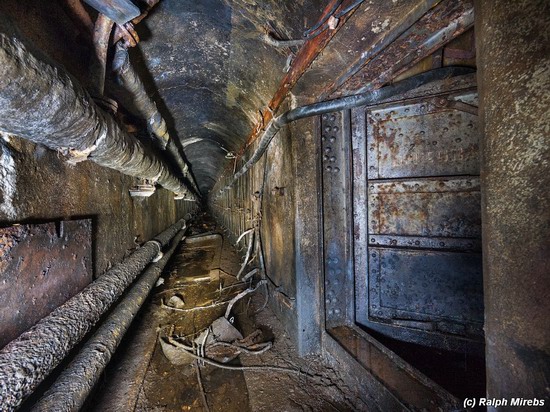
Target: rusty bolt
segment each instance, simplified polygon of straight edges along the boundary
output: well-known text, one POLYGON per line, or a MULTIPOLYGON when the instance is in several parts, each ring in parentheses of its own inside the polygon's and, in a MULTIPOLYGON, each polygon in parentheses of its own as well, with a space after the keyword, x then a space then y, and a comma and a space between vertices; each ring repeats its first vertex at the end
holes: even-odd
POLYGON ((285 188, 283 187, 277 187, 277 186, 272 189, 272 193, 277 196, 284 196, 285 192, 285 188))
POLYGON ((436 99, 436 105, 440 107, 445 107, 449 105, 449 100, 444 97, 440 97, 436 99))

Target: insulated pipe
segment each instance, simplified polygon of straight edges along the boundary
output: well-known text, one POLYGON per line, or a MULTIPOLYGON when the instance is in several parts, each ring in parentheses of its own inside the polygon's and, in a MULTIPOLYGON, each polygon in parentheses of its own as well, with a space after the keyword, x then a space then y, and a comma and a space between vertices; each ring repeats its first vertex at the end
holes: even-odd
POLYGON ((141 117, 147 121, 149 130, 157 139, 161 147, 169 152, 171 156, 181 170, 184 178, 191 184, 196 195, 200 193, 194 178, 190 172, 188 165, 182 157, 174 141, 170 137, 166 123, 159 111, 155 103, 149 96, 146 91, 143 83, 134 69, 130 62, 128 50, 123 46, 118 44, 113 61, 113 67, 118 83, 124 87, 127 92, 131 95, 133 103, 137 109, 141 117))
POLYGON ((169 249, 159 261, 150 265, 95 333, 86 343, 79 352, 46 393, 33 408, 32 412, 71 412, 80 410, 122 340, 124 335, 155 284, 173 253, 178 246, 184 234, 184 229, 176 234, 169 249))
POLYGON ((52 66, 35 58, 20 42, 0 33, 0 130, 44 145, 54 150, 58 150, 69 155, 73 162, 89 159, 100 165, 114 169, 128 175, 151 180, 180 195, 188 195, 189 200, 195 200, 195 196, 190 193, 184 181, 173 175, 168 167, 155 156, 146 152, 142 144, 119 127, 114 118, 98 108, 84 89, 69 75, 61 68, 52 66))
POLYGON ((442 80, 455 76, 472 73, 473 69, 462 67, 446 67, 444 68, 428 71, 376 90, 364 93, 299 107, 288 111, 270 121, 266 129, 260 138, 258 146, 248 161, 243 165, 239 171, 234 174, 229 184, 219 191, 217 198, 226 190, 230 189, 233 184, 242 176, 259 160, 266 150, 273 138, 281 128, 290 123, 297 120, 309 117, 365 105, 370 105, 396 95, 402 94, 431 82, 442 80))
POLYGON ((151 240, 147 242, 128 257, 108 271, 17 338, 0 350, 0 403, 2 410, 8 411, 13 410, 23 402, 67 355, 74 346, 80 341, 142 271, 147 264, 160 253, 161 249, 184 227, 186 221, 182 219, 151 240))

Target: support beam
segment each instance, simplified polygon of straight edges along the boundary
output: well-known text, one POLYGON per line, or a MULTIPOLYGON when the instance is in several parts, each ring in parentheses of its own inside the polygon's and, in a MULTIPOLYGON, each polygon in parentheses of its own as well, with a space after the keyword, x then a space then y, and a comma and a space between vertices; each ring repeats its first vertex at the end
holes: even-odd
POLYGON ((497 410, 525 410, 532 405, 547 410, 550 404, 550 329, 548 325, 550 305, 550 109, 550 3, 546 0, 527 0, 510 2, 494 0, 478 0, 475 5, 475 23, 480 93, 480 116, 485 136, 482 152, 481 180, 482 198, 485 322, 487 375, 487 399, 502 399, 521 398, 528 400, 544 400, 545 404, 521 404, 519 408, 508 405, 497 410))
POLYGON ((0 33, 0 130, 39 143, 68 155, 75 163, 88 158, 98 164, 121 172, 128 175, 151 180, 180 195, 187 195, 190 200, 196 200, 183 181, 172 174, 168 167, 152 154, 148 153, 140 142, 121 129, 113 117, 102 111, 76 81, 61 68, 53 66, 37 59, 18 41, 0 33))

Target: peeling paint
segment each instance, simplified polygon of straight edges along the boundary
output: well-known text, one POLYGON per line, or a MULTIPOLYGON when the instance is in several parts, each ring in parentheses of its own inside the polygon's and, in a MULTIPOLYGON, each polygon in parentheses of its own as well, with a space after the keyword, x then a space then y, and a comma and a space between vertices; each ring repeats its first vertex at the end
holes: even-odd
POLYGON ((2 214, 9 219, 15 219, 17 216, 17 211, 13 203, 16 191, 17 179, 17 173, 13 156, 7 145, 0 142, 0 214, 2 214))
POLYGON ((372 28, 371 31, 376 34, 381 32, 389 27, 390 23, 390 19, 386 19, 382 22, 376 22, 372 24, 372 28))

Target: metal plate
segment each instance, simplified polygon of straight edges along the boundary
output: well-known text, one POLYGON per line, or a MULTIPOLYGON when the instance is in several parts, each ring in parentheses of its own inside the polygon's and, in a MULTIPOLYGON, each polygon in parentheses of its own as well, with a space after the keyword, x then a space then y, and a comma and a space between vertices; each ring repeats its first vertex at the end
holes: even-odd
POLYGON ((370 110, 367 118, 368 128, 368 179, 425 176, 475 175, 479 174, 479 132, 477 126, 477 118, 474 114, 462 111, 471 108, 472 111, 477 109, 471 105, 472 93, 467 93, 429 98, 407 104, 389 105, 370 110), (460 102, 466 106, 457 106, 457 102, 460 102))
POLYGON ((462 334, 480 333, 483 320, 483 291, 480 254, 381 248, 370 248, 369 269, 370 299, 369 315, 371 319, 393 320, 402 326, 409 326, 430 330, 442 330, 437 326, 441 324, 444 331, 462 334), (471 323, 478 323, 472 327, 471 323))
POLYGON ((349 323, 353 316, 353 276, 352 253, 351 179, 350 163, 350 135, 351 115, 349 111, 342 111, 323 115, 321 119, 322 146, 323 214, 324 239, 326 324, 330 327, 349 323))
POLYGON ((479 178, 472 177, 467 179, 415 180, 383 182, 370 182, 368 191, 369 213, 369 234, 389 234, 413 236, 423 236, 475 238, 479 238, 481 234, 480 199, 480 189, 479 178))
POLYGON ((140 10, 129 0, 83 0, 89 5, 101 13, 105 15, 118 24, 122 25, 140 15, 140 10))
POLYGON ((92 220, 67 221, 35 225, 19 225, 0 229, 0 323, 1 327, 0 348, 18 336, 78 292, 92 281, 92 247, 91 240, 92 220))

